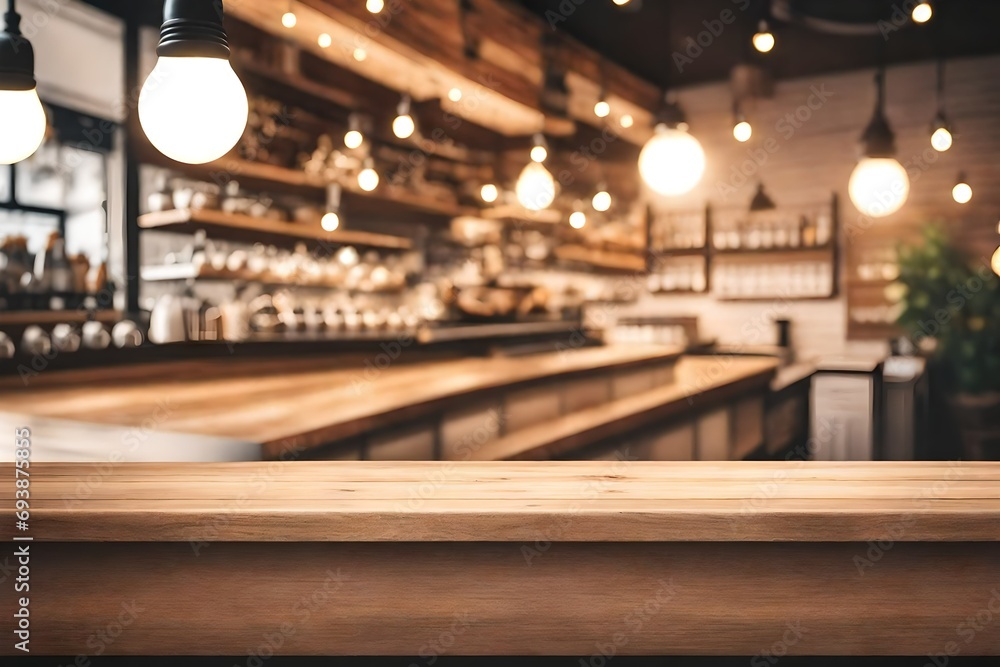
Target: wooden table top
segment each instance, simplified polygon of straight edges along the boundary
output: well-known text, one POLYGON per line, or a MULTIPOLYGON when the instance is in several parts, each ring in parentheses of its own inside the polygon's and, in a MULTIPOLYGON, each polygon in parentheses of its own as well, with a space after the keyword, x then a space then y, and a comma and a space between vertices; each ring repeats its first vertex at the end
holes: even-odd
MULTIPOLYGON (((586 541, 593 542, 708 541, 1000 541, 1000 463, 662 462, 404 462, 316 462, 72 464, 66 462, 32 465, 30 534, 37 541, 120 541, 485 542, 586 541)), ((12 538, 14 484, 0 486, 5 509, 4 540, 12 538)), ((12 464, 2 464, 0 474, 13 481, 12 464)))
POLYGON ((157 430, 213 436, 268 445, 310 447, 358 434, 392 421, 417 417, 453 401, 502 387, 515 386, 546 378, 667 361, 681 356, 678 347, 637 345, 599 347, 513 357, 431 359, 411 362, 404 347, 395 360, 386 355, 293 358, 289 359, 230 359, 153 364, 114 369, 41 373, 26 388, 18 377, 0 381, 0 405, 8 412, 131 427, 143 427, 155 416, 157 430))

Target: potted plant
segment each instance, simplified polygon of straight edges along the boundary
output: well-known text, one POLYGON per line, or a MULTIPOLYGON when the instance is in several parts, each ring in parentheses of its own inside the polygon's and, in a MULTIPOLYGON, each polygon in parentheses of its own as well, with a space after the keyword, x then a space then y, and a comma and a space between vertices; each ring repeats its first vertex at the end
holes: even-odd
POLYGON ((897 322, 917 348, 929 354, 941 371, 940 376, 946 384, 952 409, 960 430, 966 459, 999 458, 1000 455, 1000 405, 1000 280, 993 271, 989 259, 972 260, 952 244, 942 225, 933 223, 924 229, 922 244, 899 247, 899 282, 889 287, 899 302, 899 316, 897 322))

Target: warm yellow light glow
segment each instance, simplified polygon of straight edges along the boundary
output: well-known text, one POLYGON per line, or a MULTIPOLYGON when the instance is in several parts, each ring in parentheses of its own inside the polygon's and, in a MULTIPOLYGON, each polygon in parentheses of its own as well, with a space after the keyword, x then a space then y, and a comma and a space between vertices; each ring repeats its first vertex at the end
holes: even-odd
POLYGON ((290 29, 296 26, 297 22, 297 17, 293 12, 289 11, 282 15, 281 21, 283 26, 290 29))
POLYGON ((357 179, 358 184, 361 189, 367 192, 374 191, 378 186, 380 179, 378 174, 374 168, 366 167, 359 172, 357 179))
POLYGON ((609 210, 612 204, 612 197, 607 191, 601 190, 595 194, 592 200, 592 205, 595 210, 599 212, 605 212, 609 210))
POLYGON ((242 83, 233 70, 228 60, 217 58, 191 57, 160 57, 141 90, 138 102, 138 111, 140 123, 150 142, 164 155, 178 161, 191 164, 201 164, 220 158, 232 149, 243 135, 248 119, 248 99, 242 83))
POLYGON ((555 201, 556 189, 555 180, 550 172, 539 162, 529 162, 522 171, 517 181, 515 190, 518 201, 524 208, 534 211, 538 211, 548 208, 555 201))
POLYGON ((367 10, 371 13, 376 14, 380 13, 384 8, 384 0, 367 0, 366 5, 367 10))
POLYGON ((499 196, 499 191, 496 185, 488 182, 481 187, 480 194, 484 202, 489 203, 495 202, 499 196))
POLYGON ((964 204, 968 203, 971 199, 973 194, 971 186, 963 181, 954 186, 952 193, 953 198, 957 203, 964 204))
POLYGON ((943 152, 949 150, 953 143, 953 136, 947 128, 942 127, 935 130, 932 135, 931 140, 932 147, 939 152, 943 152))
POLYGON ((740 142, 746 142, 752 137, 752 127, 749 122, 743 120, 736 124, 733 129, 733 135, 736 140, 740 142))
POLYGON ((930 20, 933 14, 933 9, 929 2, 922 2, 913 8, 911 16, 914 22, 922 24, 930 20))
POLYGON ((595 115, 600 118, 604 118, 608 116, 611 111, 610 104, 606 101, 602 99, 598 101, 595 105, 594 110, 595 115))
POLYGON ((318 45, 322 48, 329 48, 332 44, 332 38, 329 34, 325 33, 321 33, 318 38, 318 45))
POLYGON ((620 125, 624 128, 631 128, 634 123, 634 118, 629 114, 625 114, 619 119, 620 125))
POLYGON ((449 90, 448 95, 449 100, 453 102, 460 102, 463 96, 462 90, 456 87, 454 87, 449 90))
POLYGON ((340 219, 338 213, 330 211, 324 215, 321 220, 321 225, 322 229, 328 232, 336 231, 340 225, 340 219))
POLYGON ((359 62, 365 61, 367 57, 367 53, 365 49, 359 47, 354 49, 353 54, 354 59, 359 62))
POLYGON ((683 129, 669 129, 664 125, 660 125, 653 136, 642 149, 639 159, 639 171, 644 181, 653 191, 665 196, 674 196, 684 194, 692 190, 701 179, 705 169, 705 154, 698 140, 683 129))
POLYGON ((394 135, 401 139, 406 139, 413 135, 415 128, 415 123, 412 117, 408 114, 404 114, 396 117, 393 122, 392 127, 394 135))
POLYGON ((35 89, 18 91, 0 90, 0 154, 0 164, 12 164, 21 161, 33 155, 43 141, 47 123, 45 113, 35 89))
POLYGON ((547 159, 548 155, 547 149, 543 146, 539 145, 535 145, 531 150, 530 155, 531 160, 537 163, 543 162, 547 159))
POLYGON ((344 137, 344 143, 347 148, 352 149, 356 149, 360 147, 364 140, 364 136, 360 131, 354 130, 349 130, 344 137))
POLYGON ((586 224, 587 220, 586 215, 581 211, 575 211, 569 215, 569 222, 571 226, 575 229, 579 229, 583 228, 586 224))
POLYGON ((758 32, 753 36, 752 41, 753 45, 756 50, 762 53, 768 53, 775 47, 775 36, 768 30, 764 31, 758 32))
POLYGON ((899 210, 907 200, 909 192, 909 180, 906 170, 894 158, 863 158, 854 169, 849 182, 849 195, 858 210, 871 217, 881 217, 889 215, 899 210))
POLYGON ((618 6, 623 6, 628 4, 631 0, 613 0, 614 4, 618 6))
POLYGON ((1000 277, 1000 247, 998 247, 993 256, 991 264, 994 272, 1000 277))

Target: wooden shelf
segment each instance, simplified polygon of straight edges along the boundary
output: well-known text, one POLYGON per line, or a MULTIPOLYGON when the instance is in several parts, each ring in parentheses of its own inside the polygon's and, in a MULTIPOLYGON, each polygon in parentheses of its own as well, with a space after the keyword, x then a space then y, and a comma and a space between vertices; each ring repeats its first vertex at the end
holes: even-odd
MULTIPOLYGON (((256 189, 289 191, 320 196, 328 185, 327 181, 300 170, 250 161, 237 157, 229 156, 205 164, 195 165, 176 162, 150 148, 141 155, 144 161, 181 172, 193 178, 207 179, 212 182, 226 182, 234 180, 256 189)), ((374 192, 363 191, 353 179, 346 179, 341 185, 346 195, 390 204, 406 209, 443 216, 476 215, 476 209, 463 207, 455 202, 441 200, 419 194, 403 187, 382 182, 374 192)))
POLYGON ((835 249, 831 243, 819 246, 778 247, 762 248, 753 248, 723 249, 713 248, 712 252, 716 255, 721 256, 764 255, 777 255, 796 256, 806 254, 825 254, 832 253, 835 249))
POLYGON ((189 264, 177 264, 173 265, 149 266, 141 268, 141 277, 146 282, 164 282, 188 280, 233 282, 237 281, 254 282, 266 285, 308 288, 321 288, 347 291, 360 294, 378 294, 399 293, 403 289, 397 288, 367 291, 354 290, 330 283, 318 282, 308 283, 284 279, 266 274, 262 275, 248 270, 231 271, 226 269, 218 270, 206 265, 200 266, 189 264))
POLYGON ((277 221, 240 214, 231 214, 220 211, 204 209, 200 210, 179 209, 168 211, 150 213, 140 216, 138 221, 140 228, 176 232, 188 232, 201 228, 214 235, 236 240, 259 241, 261 235, 329 244, 350 245, 400 250, 412 249, 413 241, 407 238, 361 231, 343 230, 328 232, 321 229, 318 223, 314 226, 300 223, 277 221))
POLYGON ((510 219, 549 224, 559 224, 565 217, 561 211, 554 209, 546 209, 539 211, 532 211, 523 207, 514 205, 502 205, 480 210, 476 216, 489 220, 499 220, 510 219))
POLYGON ((638 255, 611 252, 592 249, 577 245, 558 246, 555 250, 556 257, 561 260, 583 263, 602 268, 627 272, 646 272, 646 263, 644 258, 638 255))
POLYGON ((122 312, 114 310, 100 310, 96 311, 80 310, 45 310, 43 311, 0 311, 0 326, 19 326, 44 325, 64 323, 81 324, 91 320, 99 321, 105 323, 117 322, 123 317, 122 312))
POLYGON ((654 259, 667 259, 675 257, 703 256, 709 253, 710 249, 706 247, 695 247, 693 248, 659 248, 652 251, 654 254, 654 259))

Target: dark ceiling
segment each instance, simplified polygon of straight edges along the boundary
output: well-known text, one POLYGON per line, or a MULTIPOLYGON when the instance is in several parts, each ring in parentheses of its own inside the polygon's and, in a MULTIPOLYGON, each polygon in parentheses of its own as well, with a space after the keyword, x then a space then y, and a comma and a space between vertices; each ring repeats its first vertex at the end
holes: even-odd
POLYGON ((552 24, 640 76, 660 86, 680 86, 728 79, 732 67, 740 62, 761 61, 780 79, 874 66, 884 57, 888 63, 1000 53, 1000 3, 996 0, 936 0, 933 19, 919 26, 898 12, 915 4, 913 0, 772 0, 738 0, 633 0, 621 8, 608 0, 521 0, 522 4, 552 24), (770 11, 799 17, 792 23, 775 21, 777 46, 767 57, 753 51, 749 41, 760 18, 770 11), (709 27, 714 27, 719 36, 701 36, 702 42, 708 44, 694 60, 676 65, 672 54, 682 52, 709 27), (833 34, 803 25, 819 17, 840 24, 840 32, 860 32, 865 25, 873 34, 833 34), (736 19, 718 31, 723 11, 729 11, 736 19), (881 18, 885 37, 875 29, 875 22, 881 18))

